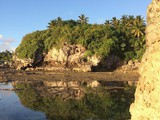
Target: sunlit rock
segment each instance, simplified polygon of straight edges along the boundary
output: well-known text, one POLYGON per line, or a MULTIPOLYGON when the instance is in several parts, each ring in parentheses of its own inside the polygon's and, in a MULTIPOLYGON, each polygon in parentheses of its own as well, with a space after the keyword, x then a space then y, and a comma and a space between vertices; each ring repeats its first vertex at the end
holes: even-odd
POLYGON ((81 45, 70 45, 66 43, 64 43, 62 47, 58 49, 56 48, 51 49, 46 56, 44 60, 44 63, 48 63, 47 64, 45 68, 46 69, 50 69, 50 67, 55 66, 57 66, 57 68, 61 67, 65 67, 64 68, 77 71, 81 71, 85 72, 92 71, 91 68, 93 66, 97 66, 100 61, 100 57, 95 55, 94 55, 90 57, 85 57, 85 55, 86 49, 81 45))
POLYGON ((33 67, 36 70, 70 70, 87 72, 92 71, 92 66, 97 66, 100 61, 101 61, 101 57, 95 55, 91 56, 87 56, 85 55, 86 49, 81 45, 72 45, 65 43, 61 46, 63 47, 57 48, 53 47, 48 53, 44 53, 43 55, 39 54, 38 51, 36 51, 33 57, 33 59, 20 59, 15 55, 13 58, 14 63, 15 61, 15 65, 18 70, 31 70, 27 68, 29 68, 33 67))
POLYGON ((151 4, 149 5, 147 13, 147 19, 146 38, 147 46, 146 51, 144 55, 141 63, 140 72, 141 76, 137 86, 135 96, 135 100, 133 104, 131 105, 130 110, 132 116, 131 119, 134 120, 160 120, 160 101, 159 97, 160 93, 160 1, 158 0, 153 0, 151 4))

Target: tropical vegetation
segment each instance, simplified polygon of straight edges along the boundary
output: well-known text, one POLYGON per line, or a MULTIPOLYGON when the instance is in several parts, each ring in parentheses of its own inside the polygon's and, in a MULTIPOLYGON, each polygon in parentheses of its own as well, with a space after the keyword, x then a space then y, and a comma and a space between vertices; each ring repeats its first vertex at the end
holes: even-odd
POLYGON ((7 51, 0 52, 0 63, 3 62, 7 61, 11 61, 12 57, 12 53, 10 51, 6 50, 7 51))
POLYGON ((84 46, 87 50, 85 55, 89 56, 95 54, 100 56, 105 59, 106 58, 110 55, 115 55, 121 58, 122 60, 127 61, 133 59, 133 60, 137 59, 140 60, 145 50, 145 30, 146 24, 144 20, 141 16, 124 15, 119 19, 118 20, 115 16, 110 20, 106 20, 104 24, 92 24, 88 23, 89 19, 89 18, 84 15, 84 14, 80 14, 82 15, 78 16, 79 20, 64 20, 60 17, 51 21, 48 23, 48 27, 46 30, 38 31, 33 32, 24 36, 21 43, 16 50, 16 54, 17 54, 19 58, 31 58, 34 56, 34 52, 38 49, 40 49, 42 54, 43 52, 47 52, 54 47, 58 48, 57 49, 61 47, 64 42, 66 42, 70 44, 80 44, 84 46))
POLYGON ((22 104, 27 107, 33 110, 40 111, 44 112, 49 120, 78 120, 76 119, 85 120, 89 119, 98 120, 127 120, 131 117, 129 112, 130 104, 133 102, 134 98, 135 86, 131 86, 125 85, 124 89, 118 90, 113 90, 109 92, 106 86, 105 87, 91 88, 84 88, 84 96, 80 99, 76 100, 74 99, 70 99, 64 100, 59 96, 53 97, 52 93, 49 93, 45 91, 44 93, 38 92, 35 86, 29 83, 25 83, 21 82, 16 84, 16 89, 20 89, 20 91, 16 91, 16 92, 19 97, 22 104))

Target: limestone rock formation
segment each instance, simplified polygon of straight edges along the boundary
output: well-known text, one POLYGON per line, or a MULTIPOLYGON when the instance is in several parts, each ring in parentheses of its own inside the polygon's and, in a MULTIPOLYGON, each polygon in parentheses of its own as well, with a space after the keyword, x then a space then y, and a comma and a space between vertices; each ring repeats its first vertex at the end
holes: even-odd
POLYGON ((128 63, 120 66, 117 70, 119 70, 123 72, 124 73, 126 73, 128 71, 138 71, 140 64, 140 62, 138 61, 134 61, 130 60, 129 62, 128 60, 128 63))
POLYGON ((87 71, 92 71, 92 66, 97 66, 101 59, 99 56, 94 55, 90 57, 85 56, 86 49, 81 45, 72 45, 65 43, 64 43, 61 48, 57 49, 58 48, 53 48, 46 54, 39 54, 39 51, 36 51, 34 56, 33 59, 20 59, 15 56, 14 55, 13 60, 17 69, 32 69, 32 67, 33 67, 38 70, 63 70, 67 69, 71 70, 89 72, 87 71))
POLYGON ((22 70, 20 69, 27 68, 29 65, 30 67, 32 63, 32 59, 19 59, 15 54, 12 59, 14 61, 14 65, 17 70, 22 70))
POLYGON ((89 57, 85 57, 84 55, 86 51, 86 49, 81 45, 72 45, 65 43, 64 43, 62 47, 59 49, 54 48, 49 51, 44 60, 44 63, 47 63, 47 66, 45 68, 46 70, 50 70, 58 68, 66 68, 72 70, 81 71, 88 72, 86 71, 91 71, 91 67, 94 66, 98 65, 98 64, 100 61, 100 57, 95 56, 89 57))
POLYGON ((160 120, 160 101, 159 97, 160 93, 160 1, 158 0, 153 0, 151 4, 148 6, 147 17, 146 39, 147 45, 146 51, 143 57, 140 69, 140 73, 141 75, 140 80, 138 83, 135 94, 135 100, 133 104, 131 105, 130 110, 132 116, 131 119, 134 120, 160 120))

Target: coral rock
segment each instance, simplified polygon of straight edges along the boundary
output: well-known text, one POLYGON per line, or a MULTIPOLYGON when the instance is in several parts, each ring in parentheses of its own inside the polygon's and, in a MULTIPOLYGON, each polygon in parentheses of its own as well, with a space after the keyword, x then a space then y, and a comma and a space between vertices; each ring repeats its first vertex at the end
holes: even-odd
POLYGON ((160 11, 159 13, 160 6, 160 2, 157 0, 153 0, 151 4, 149 5, 147 13, 147 19, 146 38, 147 46, 146 51, 142 59, 140 70, 140 72, 141 76, 136 89, 135 95, 135 99, 134 104, 133 102, 130 108, 131 115, 131 119, 134 120, 160 120, 160 101, 159 97, 160 93, 160 21, 160 11))

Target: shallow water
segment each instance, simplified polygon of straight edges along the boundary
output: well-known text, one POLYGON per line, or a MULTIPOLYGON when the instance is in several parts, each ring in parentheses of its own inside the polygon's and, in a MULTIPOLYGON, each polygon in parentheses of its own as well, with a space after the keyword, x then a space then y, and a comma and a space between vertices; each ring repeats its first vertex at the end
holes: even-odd
POLYGON ((129 109, 130 104, 133 100, 134 89, 126 87, 125 89, 118 91, 114 89, 114 91, 107 92, 107 86, 92 88, 88 88, 80 86, 68 87, 63 87, 63 89, 59 87, 52 87, 40 82, 41 83, 17 82, 13 82, 12 84, 10 83, 4 84, 6 83, 0 83, 0 120, 72 120, 77 120, 82 119, 80 120, 96 119, 100 120, 109 119, 116 120, 118 119, 125 120, 130 118, 129 109), (17 89, 16 91, 6 90, 7 89, 13 89, 17 89))
MULTIPOLYGON (((0 90, 0 120, 46 120, 46 117, 44 113, 35 111, 23 106, 20 101, 18 96, 17 95, 14 91, 10 91, 0 90)), ((13 87, 10 82, 6 84, 4 83, 0 83, 0 89, 12 89, 13 87)))

